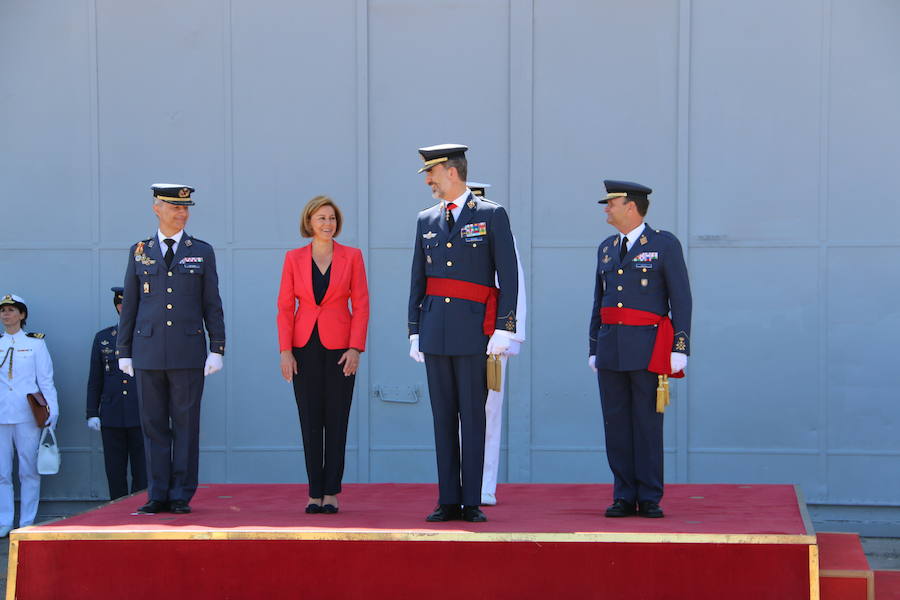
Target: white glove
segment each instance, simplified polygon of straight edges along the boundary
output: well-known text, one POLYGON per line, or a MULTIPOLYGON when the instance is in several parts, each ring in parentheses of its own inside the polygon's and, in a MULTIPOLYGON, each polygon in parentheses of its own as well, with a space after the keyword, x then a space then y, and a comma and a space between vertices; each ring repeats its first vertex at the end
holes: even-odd
POLYGON ((495 330, 488 341, 486 353, 487 355, 498 354, 505 354, 509 351, 511 339, 506 332, 499 330, 495 330))
POLYGON ((206 360, 204 370, 204 376, 207 376, 219 371, 223 368, 223 355, 218 353, 210 352, 206 360))
POLYGON ((101 421, 99 417, 91 417, 87 419, 87 425, 89 429, 96 431, 100 431, 101 427, 101 421))
POLYGON ((131 358, 119 358, 118 361, 119 369, 124 373, 132 377, 134 376, 134 371, 131 358))
POLYGON ((509 348, 506 353, 509 356, 517 356, 520 352, 521 346, 521 342, 510 338, 510 344, 509 348))
POLYGON ((588 364, 591 369, 596 373, 598 369, 597 370, 596 363, 596 356, 594 355, 590 355, 592 356, 589 356, 588 364))
POLYGON ((415 361, 419 363, 424 363, 425 359, 423 353, 419 351, 419 334, 414 334, 409 336, 410 342, 410 347, 409 356, 415 361))
POLYGON ((688 362, 688 358, 686 354, 677 352, 673 352, 671 355, 671 369, 673 373, 677 373, 685 368, 688 362))

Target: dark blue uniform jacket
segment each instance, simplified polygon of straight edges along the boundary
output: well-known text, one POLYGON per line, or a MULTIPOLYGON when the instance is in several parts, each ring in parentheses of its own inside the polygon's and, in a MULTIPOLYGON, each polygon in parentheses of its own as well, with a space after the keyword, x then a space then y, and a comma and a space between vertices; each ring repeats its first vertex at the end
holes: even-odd
POLYGON ((496 323, 494 328, 515 333, 518 284, 517 261, 508 215, 503 207, 493 202, 469 195, 453 228, 449 230, 441 203, 420 212, 418 216, 412 266, 408 316, 408 334, 419 334, 419 348, 423 353, 442 355, 469 355, 485 353, 488 338, 483 331, 485 305, 474 301, 426 295, 426 280, 430 277, 455 279, 493 287, 499 282, 499 297, 496 323))
POLYGON ((99 417, 103 427, 139 427, 138 400, 135 379, 119 370, 115 352, 118 326, 112 326, 99 331, 95 336, 92 346, 89 376, 87 387, 86 418, 99 417))
POLYGON ((599 310, 603 307, 621 307, 650 312, 659 315, 670 315, 675 333, 672 352, 690 353, 690 336, 692 300, 687 270, 680 242, 671 232, 651 229, 647 224, 641 236, 621 262, 619 260, 618 233, 606 239, 599 245, 593 306, 589 332, 589 355, 596 355, 596 368, 618 371, 645 370, 648 365, 656 336, 656 326, 633 326, 602 322, 599 310))
POLYGON ((124 297, 120 318, 117 350, 119 358, 132 357, 134 369, 172 369, 203 368, 207 355, 204 333, 204 325, 209 334, 209 351, 224 354, 225 344, 224 315, 219 291, 215 256, 212 246, 185 233, 179 243, 171 267, 167 269, 156 234, 132 247, 129 253, 124 284, 124 297))

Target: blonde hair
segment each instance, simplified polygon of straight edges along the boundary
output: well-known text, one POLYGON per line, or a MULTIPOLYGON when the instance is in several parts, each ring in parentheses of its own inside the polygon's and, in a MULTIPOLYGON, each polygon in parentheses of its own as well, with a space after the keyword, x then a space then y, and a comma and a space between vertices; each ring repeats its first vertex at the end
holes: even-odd
POLYGON ((303 237, 313 237, 313 232, 310 226, 310 221, 313 214, 323 207, 327 206, 331 206, 335 212, 336 222, 336 227, 334 237, 338 236, 342 227, 342 214, 339 208, 331 198, 322 194, 311 199, 306 205, 301 213, 300 224, 300 232, 303 237))

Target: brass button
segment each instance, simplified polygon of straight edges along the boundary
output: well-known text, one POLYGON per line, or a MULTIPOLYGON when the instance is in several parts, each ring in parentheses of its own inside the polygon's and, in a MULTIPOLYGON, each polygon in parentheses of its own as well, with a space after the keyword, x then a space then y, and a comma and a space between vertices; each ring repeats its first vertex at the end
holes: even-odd
POLYGON ((451 248, 452 246, 452 242, 447 242, 446 245, 447 248, 451 248))
POLYGON ((646 270, 648 269, 644 268, 641 270, 645 273, 648 271, 646 270))
POLYGON ((172 288, 167 288, 167 292, 170 293, 172 293, 173 289, 172 291, 172 288))
POLYGON ((473 243, 472 246, 473 248, 477 247, 477 243, 473 243))
POLYGON ((621 303, 617 303, 617 307, 622 308, 623 306, 624 305, 620 302, 621 303))
POLYGON ((167 326, 172 326, 172 321, 168 321, 166 322, 167 326))
POLYGON ((123 395, 127 395, 128 394, 127 390, 123 390, 123 395))
POLYGON ((122 381, 122 383, 127 384, 128 382, 128 380, 126 379, 122 381))
POLYGON ((622 269, 618 269, 617 272, 619 275, 623 274, 623 270, 622 269))
POLYGON ((167 274, 167 276, 171 277, 173 274, 170 270, 167 274))
POLYGON ((170 304, 167 304, 166 308, 171 310, 174 307, 170 304))
POLYGON ((448 267, 452 267, 453 264, 452 261, 447 261, 446 264, 448 267))
POLYGON ((451 301, 452 300, 448 297, 445 297, 445 303, 450 303, 451 301))
POLYGON ((617 285, 617 290, 620 291, 624 290, 623 289, 623 286, 619 285, 618 287, 617 285))

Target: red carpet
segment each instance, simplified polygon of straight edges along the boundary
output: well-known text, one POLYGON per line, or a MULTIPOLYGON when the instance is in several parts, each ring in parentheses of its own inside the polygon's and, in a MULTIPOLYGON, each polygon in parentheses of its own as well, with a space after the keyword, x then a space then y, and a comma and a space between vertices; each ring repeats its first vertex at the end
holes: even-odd
POLYGON ((612 494, 610 485, 560 485, 508 484, 498 487, 499 506, 484 508, 488 523, 425 524, 424 517, 433 507, 437 489, 435 484, 346 484, 338 515, 305 515, 306 485, 208 485, 197 491, 191 515, 132 515, 145 496, 127 498, 77 516, 15 531, 10 551, 10 582, 19 598, 282 598, 458 598, 552 598, 707 599, 810 598, 810 545, 815 543, 792 485, 668 485, 663 505, 666 519, 606 519, 601 515, 612 494), (107 576, 110 564, 116 564, 117 577, 107 576))

